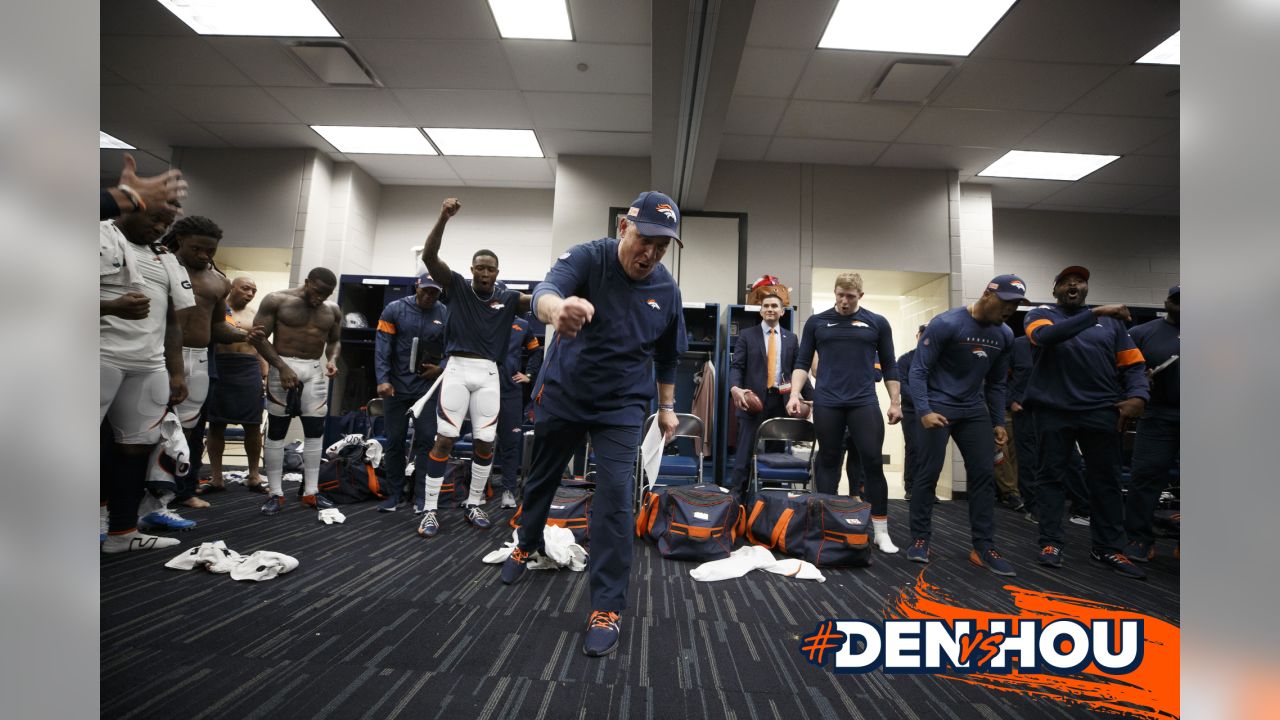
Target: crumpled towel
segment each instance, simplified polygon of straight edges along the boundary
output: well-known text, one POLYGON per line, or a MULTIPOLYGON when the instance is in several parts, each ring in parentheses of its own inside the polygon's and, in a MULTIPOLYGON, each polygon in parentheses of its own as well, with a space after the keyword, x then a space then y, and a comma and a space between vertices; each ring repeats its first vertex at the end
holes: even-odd
POLYGON ((278 575, 290 572, 298 567, 299 563, 295 558, 281 553, 269 551, 258 551, 245 558, 230 571, 231 578, 240 581, 247 580, 260 581, 272 579, 278 575))
POLYGON ((331 459, 336 456, 341 449, 354 444, 363 444, 365 440, 363 435, 357 433, 353 434, 348 434, 325 449, 324 454, 324 458, 331 459))
MULTIPOLYGON (((588 554, 585 548, 575 542, 572 531, 562 527, 547 525, 544 529, 544 553, 533 553, 527 563, 527 568, 533 570, 556 570, 566 567, 575 572, 580 572, 585 569, 588 554)), ((487 564, 502 564, 510 555, 512 550, 518 543, 517 531, 513 530, 512 539, 498 549, 484 555, 481 561, 487 564)))
POLYGON ((233 579, 258 581, 267 580, 296 569, 299 565, 299 561, 291 556, 271 551, 258 551, 246 557, 226 547, 225 542, 220 540, 211 543, 207 542, 183 552, 166 563, 166 567, 182 570, 191 570, 201 566, 211 572, 221 574, 230 574, 233 579))
POLYGON ((754 545, 747 545, 731 553, 728 558, 703 563, 690 571, 690 575, 695 581, 708 582, 742 577, 755 569, 805 580, 814 580, 825 583, 825 577, 818 568, 811 563, 795 558, 776 560, 769 549, 754 545))
POLYGON ((377 468, 381 463, 384 450, 381 443, 377 440, 371 440, 364 443, 364 456, 365 462, 377 468))
POLYGON ((655 418, 642 442, 641 448, 642 468, 647 479, 647 485, 655 484, 659 474, 664 446, 664 434, 655 418))

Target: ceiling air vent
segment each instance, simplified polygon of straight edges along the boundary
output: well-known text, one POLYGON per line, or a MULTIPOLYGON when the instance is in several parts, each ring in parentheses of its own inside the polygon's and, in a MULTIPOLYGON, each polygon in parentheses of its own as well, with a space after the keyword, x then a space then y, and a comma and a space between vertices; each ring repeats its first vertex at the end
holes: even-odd
POLYGON ((924 103, 953 67, 947 64, 908 62, 898 62, 894 63, 871 95, 873 100, 882 101, 924 103))
POLYGON ((320 41, 318 42, 298 42, 290 45, 290 49, 315 76, 326 84, 336 86, 382 86, 365 64, 344 43, 320 41))

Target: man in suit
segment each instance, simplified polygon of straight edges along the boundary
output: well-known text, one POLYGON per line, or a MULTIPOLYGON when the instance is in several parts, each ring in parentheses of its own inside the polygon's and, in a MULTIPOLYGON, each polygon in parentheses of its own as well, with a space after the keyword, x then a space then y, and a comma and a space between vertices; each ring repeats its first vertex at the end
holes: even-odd
POLYGON ((755 328, 747 327, 740 332, 734 347, 729 380, 732 402, 737 411, 739 433, 737 442, 734 468, 731 481, 733 491, 740 495, 745 492, 749 465, 754 449, 756 430, 765 419, 787 416, 786 405, 789 396, 791 376, 799 343, 796 335, 778 324, 784 309, 778 295, 766 295, 761 299, 760 312, 762 323, 755 328), (748 413, 746 399, 747 390, 753 391, 763 404, 762 411, 754 414, 748 413))

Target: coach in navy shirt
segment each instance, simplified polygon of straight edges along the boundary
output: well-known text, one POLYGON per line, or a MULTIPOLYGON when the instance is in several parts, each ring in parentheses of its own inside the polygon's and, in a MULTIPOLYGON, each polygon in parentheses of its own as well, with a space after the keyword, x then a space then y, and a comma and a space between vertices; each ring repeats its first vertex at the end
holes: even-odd
POLYGON ((534 292, 535 314, 557 332, 548 347, 535 396, 535 440, 516 547, 502 567, 502 582, 509 584, 521 579, 531 555, 541 550, 543 528, 564 467, 589 432, 596 457, 597 481, 590 521, 589 587, 592 607, 582 651, 592 657, 609 654, 616 648, 620 633, 619 615, 626 607, 632 556, 634 467, 641 427, 655 395, 655 370, 659 408, 657 423, 669 440, 679 423, 674 412, 675 373, 679 355, 687 349, 680 290, 661 261, 672 240, 678 244, 679 210, 674 201, 660 192, 645 192, 618 221, 617 239, 605 238, 572 247, 561 256, 534 292))
POLYGON ((1008 443, 1004 422, 1006 380, 1013 343, 1013 332, 1005 323, 1025 297, 1025 283, 1014 274, 994 277, 979 300, 970 306, 951 309, 931 319, 919 343, 910 370, 909 386, 915 411, 922 427, 920 473, 914 482, 910 506, 912 543, 907 552, 908 560, 929 563, 932 509, 939 474, 943 466, 948 439, 954 439, 964 459, 972 546, 970 561, 1001 576, 1015 576, 1014 567, 994 548, 994 447, 1008 443))

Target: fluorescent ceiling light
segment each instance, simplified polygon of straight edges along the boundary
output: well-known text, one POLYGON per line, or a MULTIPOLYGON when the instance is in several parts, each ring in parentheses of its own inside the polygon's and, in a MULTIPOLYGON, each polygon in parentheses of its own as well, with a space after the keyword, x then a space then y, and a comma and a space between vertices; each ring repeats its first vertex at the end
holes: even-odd
POLYGON ((489 4, 494 16, 501 36, 508 39, 537 39, 574 40, 566 0, 489 0, 489 4))
POLYGON ((339 34, 311 0, 157 0, 200 35, 208 35, 311 37, 339 37, 339 34))
POLYGON ((422 128, 444 155, 514 157, 545 157, 533 130, 509 129, 428 128, 422 128))
POLYGON ((1180 65, 1180 30, 1135 62, 1139 64, 1180 65))
POLYGON ((135 147, 104 132, 100 131, 100 149, 124 149, 122 150, 136 149, 135 147))
POLYGON ((1118 159, 1119 155, 1103 155, 1049 152, 1021 151, 1016 150, 1009 152, 985 169, 978 173, 979 176, 1075 181, 1118 159))
POLYGON ((436 151, 417 128, 388 127, 328 126, 310 126, 339 152, 355 154, 437 155, 436 151))
POLYGON ((967 56, 1005 14, 1015 0, 840 0, 819 44, 818 48, 967 56))

